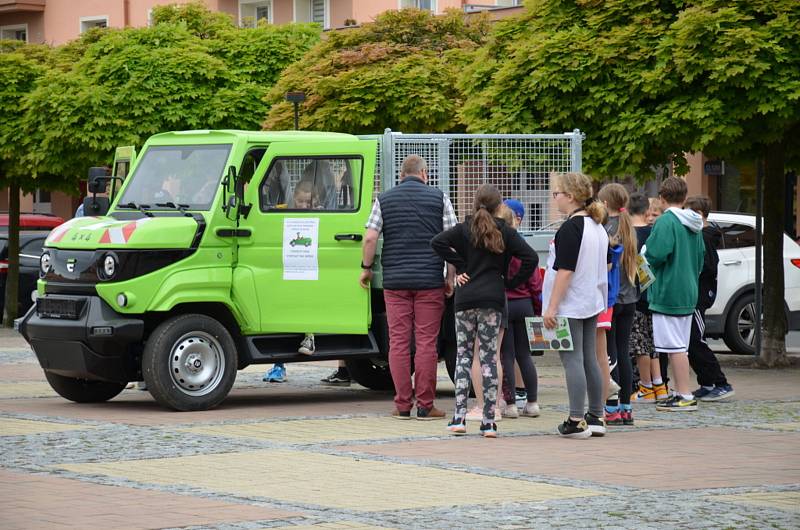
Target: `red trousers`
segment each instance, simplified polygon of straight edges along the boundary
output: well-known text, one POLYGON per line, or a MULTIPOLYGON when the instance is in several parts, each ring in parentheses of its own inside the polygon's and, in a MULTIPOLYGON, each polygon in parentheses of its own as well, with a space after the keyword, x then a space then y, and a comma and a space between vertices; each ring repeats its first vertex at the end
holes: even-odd
POLYGON ((399 411, 409 411, 413 406, 415 394, 418 408, 432 409, 435 395, 438 362, 437 341, 445 305, 444 288, 419 290, 384 290, 389 332, 389 364, 396 392, 394 402, 399 411), (414 370, 414 385, 412 389, 411 381, 411 347, 412 331, 415 341, 414 370))

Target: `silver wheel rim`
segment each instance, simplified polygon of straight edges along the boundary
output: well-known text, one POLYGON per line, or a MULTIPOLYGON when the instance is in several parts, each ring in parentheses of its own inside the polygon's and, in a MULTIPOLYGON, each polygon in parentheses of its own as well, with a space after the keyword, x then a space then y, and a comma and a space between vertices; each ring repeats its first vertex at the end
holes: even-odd
POLYGON ((749 346, 753 346, 755 333, 755 302, 744 305, 737 318, 737 325, 739 334, 743 342, 749 346))
POLYGON ((200 331, 195 331, 184 334, 176 341, 170 353, 169 362, 170 374, 175 385, 185 394, 191 396, 201 396, 206 395, 216 389, 219 385, 225 370, 225 360, 222 347, 217 339, 210 334, 200 331))

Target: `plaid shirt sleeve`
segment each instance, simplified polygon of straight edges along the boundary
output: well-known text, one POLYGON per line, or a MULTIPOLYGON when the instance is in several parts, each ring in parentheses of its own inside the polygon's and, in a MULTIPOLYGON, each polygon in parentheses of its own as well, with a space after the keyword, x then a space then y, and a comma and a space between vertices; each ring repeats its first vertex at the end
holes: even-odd
POLYGON ((380 233, 382 230, 382 224, 383 224, 381 208, 378 199, 376 198, 373 205, 370 215, 366 224, 366 229, 373 229, 380 233))
POLYGON ((452 228, 457 224, 457 220, 452 204, 446 194, 443 197, 444 204, 443 213, 443 226, 444 230, 448 230, 452 228))

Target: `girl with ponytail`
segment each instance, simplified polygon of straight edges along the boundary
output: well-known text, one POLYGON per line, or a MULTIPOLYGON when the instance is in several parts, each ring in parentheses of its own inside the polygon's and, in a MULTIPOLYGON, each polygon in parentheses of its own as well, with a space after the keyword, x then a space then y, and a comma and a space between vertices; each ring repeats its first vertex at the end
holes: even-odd
POLYGON ((603 381, 595 353, 596 328, 598 315, 606 309, 608 293, 608 235, 601 224, 606 216, 605 208, 600 202, 592 200, 592 179, 581 173, 554 174, 552 180, 553 198, 558 211, 568 216, 551 242, 542 293, 544 325, 552 330, 557 324, 557 317, 565 317, 569 324, 573 342, 573 350, 560 352, 561 361, 565 371, 570 411, 569 416, 557 429, 561 436, 571 438, 585 438, 606 433, 603 417, 603 381), (583 408, 588 393, 589 413, 583 408))
POLYGON ((632 366, 629 353, 629 344, 638 296, 636 284, 637 256, 637 238, 631 217, 627 211, 629 194, 623 185, 612 183, 604 186, 598 193, 598 198, 608 210, 608 219, 605 225, 612 247, 620 246, 622 250, 619 266, 619 274, 613 276, 618 283, 618 289, 607 338, 607 349, 610 364, 613 368, 611 374, 614 380, 621 388, 617 398, 612 397, 606 401, 606 419, 609 424, 634 425, 630 398, 632 391, 632 366))
POLYGON ((433 238, 431 244, 434 251, 456 268, 458 288, 455 295, 457 350, 455 377, 456 400, 454 416, 447 428, 452 434, 461 435, 466 433, 467 402, 470 385, 470 373, 476 342, 481 369, 484 406, 480 432, 485 437, 497 437, 495 411, 498 394, 498 376, 497 371, 498 337, 506 304, 505 288, 513 288, 528 280, 538 263, 537 255, 517 232, 502 220, 495 217, 502 203, 500 193, 492 185, 484 184, 476 192, 472 214, 463 222, 433 238), (512 257, 518 258, 522 264, 513 278, 506 278, 506 272, 512 257))

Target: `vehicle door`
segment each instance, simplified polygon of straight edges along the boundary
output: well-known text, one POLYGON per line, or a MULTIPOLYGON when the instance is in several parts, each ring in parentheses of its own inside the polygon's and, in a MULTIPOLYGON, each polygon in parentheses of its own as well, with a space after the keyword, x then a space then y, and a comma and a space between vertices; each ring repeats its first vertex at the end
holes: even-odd
POLYGON ((256 298, 260 333, 322 333, 367 334, 370 320, 369 291, 359 286, 362 239, 365 224, 371 208, 376 145, 374 141, 358 140, 306 142, 275 142, 270 144, 245 192, 245 204, 251 204, 249 215, 239 221, 238 260, 235 277, 234 298, 256 298))
POLYGON ((719 259, 718 272, 718 285, 716 301, 707 313, 714 314, 723 314, 726 305, 738 290, 745 286, 754 284, 755 278, 755 231, 752 226, 731 222, 715 221, 722 233, 722 240, 718 250, 719 259))

